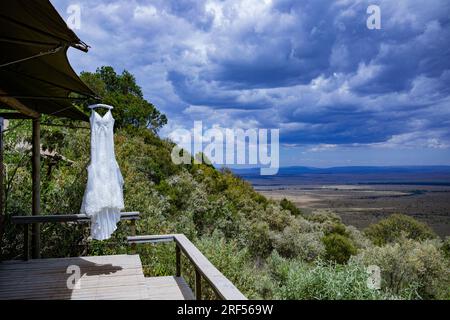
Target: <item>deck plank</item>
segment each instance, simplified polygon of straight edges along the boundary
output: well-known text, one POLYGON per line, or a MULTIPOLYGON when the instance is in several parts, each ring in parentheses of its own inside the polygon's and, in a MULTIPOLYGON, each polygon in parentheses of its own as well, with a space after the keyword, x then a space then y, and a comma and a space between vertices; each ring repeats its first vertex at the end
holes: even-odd
POLYGON ((161 277, 153 277, 145 279, 149 294, 149 300, 195 300, 194 295, 192 291, 186 282, 182 277, 165 276, 161 277))

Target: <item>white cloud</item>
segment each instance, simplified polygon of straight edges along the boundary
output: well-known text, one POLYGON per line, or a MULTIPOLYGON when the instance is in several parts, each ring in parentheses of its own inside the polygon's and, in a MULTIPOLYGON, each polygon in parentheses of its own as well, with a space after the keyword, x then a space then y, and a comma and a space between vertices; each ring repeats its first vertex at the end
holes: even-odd
POLYGON ((314 146, 309 149, 308 151, 313 152, 319 152, 332 150, 337 148, 338 146, 335 144, 321 144, 314 146))

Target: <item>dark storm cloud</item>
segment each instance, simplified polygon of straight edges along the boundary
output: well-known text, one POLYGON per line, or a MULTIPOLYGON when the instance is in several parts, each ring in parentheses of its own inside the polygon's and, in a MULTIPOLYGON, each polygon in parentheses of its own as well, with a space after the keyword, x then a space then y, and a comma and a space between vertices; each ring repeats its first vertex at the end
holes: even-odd
MULTIPOLYGON (((217 124, 228 127, 243 125, 280 128, 282 141, 290 144, 383 145, 415 145, 443 148, 449 146, 450 88, 450 3, 445 0, 372 1, 346 0, 335 1, 313 0, 243 0, 103 1, 83 1, 82 29, 77 32, 81 38, 93 46, 88 58, 76 59, 82 69, 92 69, 101 64, 112 64, 119 70, 125 68, 136 74, 146 96, 168 114, 171 121, 166 131, 182 126, 190 127, 192 120, 203 120, 208 125, 217 124), (381 30, 369 30, 366 26, 368 4, 378 4, 381 10, 381 30)), ((69 1, 55 3, 63 13, 69 1)))

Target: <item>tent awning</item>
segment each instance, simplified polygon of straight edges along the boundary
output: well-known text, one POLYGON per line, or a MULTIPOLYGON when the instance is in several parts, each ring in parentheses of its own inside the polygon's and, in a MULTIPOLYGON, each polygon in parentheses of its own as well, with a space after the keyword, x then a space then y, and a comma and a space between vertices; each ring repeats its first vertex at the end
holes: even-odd
MULTIPOLYGON (((87 52, 88 46, 79 39, 73 31, 68 28, 65 22, 48 0, 33 1, 27 0, 1 0, 0 5, 0 97, 15 99, 20 103, 36 112, 46 114, 78 120, 88 120, 87 116, 72 104, 73 98, 72 94, 76 93, 78 97, 95 97, 94 93, 85 85, 71 67, 66 55, 69 46, 87 52)), ((0 98, 0 108, 11 108, 2 102, 0 98)))

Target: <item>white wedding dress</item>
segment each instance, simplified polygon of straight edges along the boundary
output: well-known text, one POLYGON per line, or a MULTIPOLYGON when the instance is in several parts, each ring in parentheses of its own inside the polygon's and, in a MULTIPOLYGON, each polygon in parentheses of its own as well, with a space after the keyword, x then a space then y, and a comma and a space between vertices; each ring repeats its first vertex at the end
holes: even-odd
POLYGON ((88 167, 88 180, 82 203, 80 212, 85 214, 91 217, 91 235, 93 239, 102 240, 108 239, 115 230, 120 219, 120 211, 124 209, 123 190, 123 179, 117 162, 115 157, 113 132, 114 120, 110 109, 103 117, 93 110, 90 118, 91 130, 91 161, 88 167))

